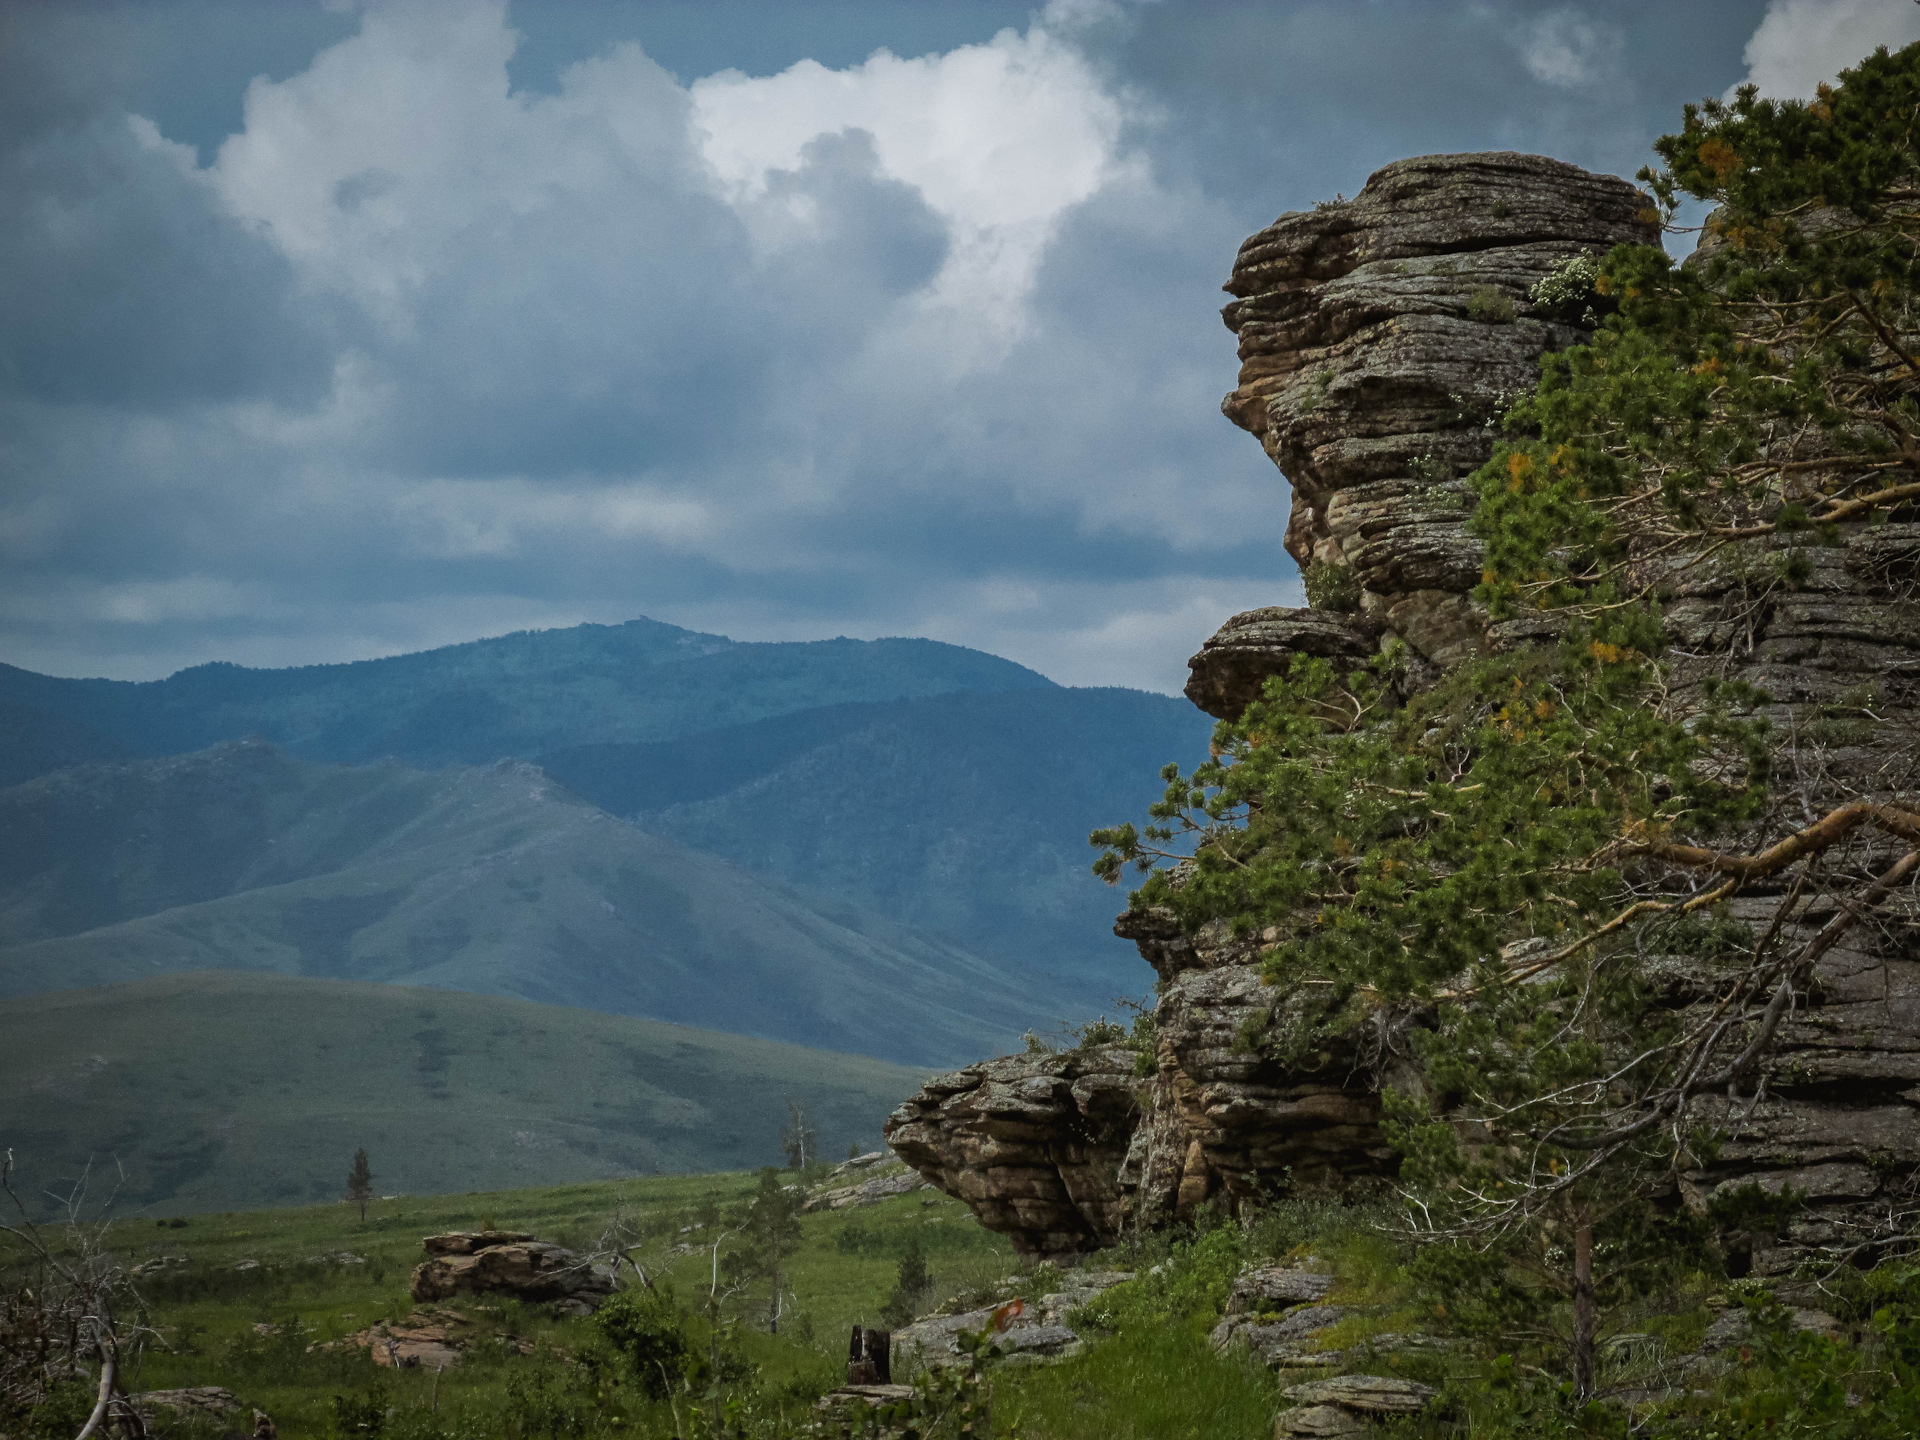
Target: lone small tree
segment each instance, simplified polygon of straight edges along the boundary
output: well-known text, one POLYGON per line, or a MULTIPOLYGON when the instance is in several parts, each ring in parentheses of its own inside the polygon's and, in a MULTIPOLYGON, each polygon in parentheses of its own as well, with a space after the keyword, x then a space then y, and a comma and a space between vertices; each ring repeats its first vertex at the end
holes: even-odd
POLYGON ((368 1204, 374 1197, 372 1182, 373 1178, 367 1153, 363 1147, 356 1150, 347 1180, 346 1200, 358 1206, 359 1217, 364 1223, 368 1204))
POLYGON ((898 1265, 896 1286, 882 1310, 881 1318, 888 1327, 895 1329, 905 1326, 914 1319, 922 1302, 933 1286, 933 1278, 927 1266, 924 1252, 917 1236, 910 1236, 898 1265))
POLYGON ((818 1159, 818 1131, 811 1123, 805 1104, 797 1100, 788 1100, 789 1120, 781 1135, 781 1146, 789 1168, 803 1171, 809 1162, 818 1159))
POLYGON ((778 1171, 770 1166, 761 1171, 756 1192, 740 1214, 737 1225, 741 1245, 733 1258, 743 1280, 766 1283, 769 1288, 767 1326, 769 1333, 777 1333, 783 1308, 786 1259, 798 1248, 801 1236, 799 1218, 801 1199, 799 1192, 783 1185, 778 1171))

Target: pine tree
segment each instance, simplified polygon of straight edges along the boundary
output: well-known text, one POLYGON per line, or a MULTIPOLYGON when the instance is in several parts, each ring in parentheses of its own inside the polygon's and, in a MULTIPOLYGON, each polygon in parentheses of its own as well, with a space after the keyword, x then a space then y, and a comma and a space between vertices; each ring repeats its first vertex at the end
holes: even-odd
POLYGON ((367 1205, 374 1198, 373 1177, 365 1148, 358 1148, 354 1155, 352 1167, 347 1178, 346 1200, 358 1206, 360 1221, 365 1222, 367 1205))
POLYGON ((799 1190, 785 1185, 778 1170, 764 1167, 754 1194, 734 1220, 740 1243, 730 1261, 740 1279, 768 1286, 767 1323, 769 1333, 777 1333, 785 1302, 785 1261, 799 1246, 801 1235, 799 1217, 803 1199, 799 1190))
POLYGON ((1773 1037, 1820 956, 1920 870, 1920 810, 1857 800, 1824 810, 1775 769, 1764 694, 1677 666, 1666 647, 1662 607, 1698 564, 1739 564, 1758 601, 1807 583, 1810 545, 1835 543, 1839 527, 1920 504, 1920 150, 1909 118, 1920 111, 1920 46, 1872 56, 1807 105, 1756 98, 1689 106, 1645 180, 1668 215, 1682 192, 1717 204, 1702 263, 1677 268, 1660 249, 1628 246, 1569 265, 1534 297, 1541 308, 1574 307, 1601 322, 1590 343, 1546 359, 1539 388, 1507 416, 1507 437, 1472 479, 1487 567, 1476 597, 1500 617, 1526 615, 1539 640, 1459 666, 1425 691, 1409 685, 1394 654, 1352 676, 1303 656, 1216 739, 1216 757, 1184 776, 1173 766, 1150 825, 1097 831, 1098 873, 1113 881, 1132 863, 1149 872, 1133 904, 1170 908, 1190 930, 1219 919, 1263 940, 1266 975, 1312 1023, 1291 1033, 1293 1046, 1364 1025, 1418 1077, 1387 1100, 1425 1250, 1422 1271, 1471 1327, 1560 1351, 1575 1395, 1592 1396, 1607 1312, 1697 1253, 1707 1219, 1675 1208, 1676 1178, 1713 1145, 1721 1117, 1763 1083, 1773 1037), (1724 902, 1760 884, 1784 897, 1765 934, 1732 921, 1724 902))
POLYGON ((924 1252, 917 1236, 910 1236, 898 1265, 896 1286, 883 1307, 881 1318, 890 1329, 897 1329, 911 1322, 915 1317, 922 1302, 932 1287, 933 1279, 926 1262, 924 1252))

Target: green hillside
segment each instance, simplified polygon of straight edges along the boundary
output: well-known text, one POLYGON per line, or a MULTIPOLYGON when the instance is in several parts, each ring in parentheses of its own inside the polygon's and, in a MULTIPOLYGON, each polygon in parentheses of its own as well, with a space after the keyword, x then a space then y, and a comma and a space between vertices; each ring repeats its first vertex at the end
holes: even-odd
POLYGON ((1044 973, 997 965, 846 904, 820 904, 613 818, 524 763, 420 773, 393 764, 342 768, 294 760, 259 742, 236 742, 194 755, 64 770, 0 792, 0 996, 128 981, 177 970, 233 969, 435 986, 661 1019, 919 1064, 955 1063, 1009 1047, 1023 1030, 1052 1021, 1062 1008, 1044 973))
POLYGON ((381 1193, 423 1194, 774 1164, 789 1097, 806 1103, 828 1146, 875 1142, 887 1110, 916 1088, 924 1072, 865 1058, 590 1012, 445 991, 254 974, 186 973, 93 989, 0 1002, 0 1150, 12 1147, 30 1194, 92 1162, 101 1174, 125 1167, 119 1207, 175 1213, 326 1201, 338 1196, 355 1147, 370 1151, 381 1193))
POLYGON ((135 754, 160 755, 194 751, 224 740, 259 735, 307 759, 352 762, 393 756, 416 766, 483 763, 584 744, 659 740, 825 705, 957 692, 1049 687, 1052 683, 1029 669, 981 652, 923 639, 745 643, 639 618, 631 622, 512 634, 408 655, 342 664, 263 670, 221 663, 198 666, 153 683, 63 679, 0 665, 0 702, 36 708, 80 723, 135 754))
POLYGON ((1186 764, 1205 754, 1213 722, 1185 700, 1132 690, 1051 688, 834 707, 651 745, 582 747, 541 758, 548 772, 616 814, 755 871, 847 899, 921 929, 952 937, 971 951, 1012 961, 1044 956, 1047 975, 1085 1008, 1146 988, 1152 979, 1132 946, 1111 936, 1111 921, 1125 897, 1091 876, 1088 831, 1143 812, 1164 787, 1157 774, 1170 759, 1186 764))

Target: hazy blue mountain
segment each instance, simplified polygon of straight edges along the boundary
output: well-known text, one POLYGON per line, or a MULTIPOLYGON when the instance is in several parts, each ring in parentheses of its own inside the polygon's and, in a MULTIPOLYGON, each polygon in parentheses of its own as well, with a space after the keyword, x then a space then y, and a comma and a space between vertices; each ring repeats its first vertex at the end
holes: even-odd
POLYGON ((94 761, 124 758, 132 752, 85 723, 44 708, 0 701, 0 788, 71 765, 94 761))
POLYGON ((635 1174, 739 1169, 779 1161, 778 1138, 789 1098, 806 1104, 828 1154, 876 1142, 886 1113, 917 1086, 925 1072, 875 1060, 631 1018, 444 991, 261 974, 197 972, 0 1002, 0 1136, 14 1152, 29 1205, 84 1171, 115 1162, 119 1211, 190 1212, 336 1200, 353 1149, 368 1148, 381 1191, 426 1194, 557 1184, 635 1174))
POLYGON ((1092 1013, 1151 978, 1109 926, 1124 897, 1090 877, 1089 829, 1144 814, 1167 760, 1191 764, 1205 753, 1210 721, 1183 700, 1141 692, 1064 688, 1004 659, 921 639, 749 644, 643 621, 523 633, 391 659, 273 671, 209 664, 151 683, 58 679, 0 665, 0 738, 18 736, 0 769, 7 781, 121 753, 182 757, 178 763, 87 778, 88 806, 0 805, 0 944, 35 945, 30 985, 58 983, 61 969, 105 980, 106 926, 134 926, 114 939, 165 967, 247 963, 233 937, 281 954, 341 954, 389 979, 420 978, 456 949, 453 985, 655 1015, 664 1001, 615 969, 589 983, 576 954, 580 921, 555 922, 516 957, 509 982, 479 940, 451 945, 467 923, 449 910, 442 933, 403 906, 374 917, 371 897, 331 890, 390 816, 409 817, 441 783, 423 769, 527 758, 600 807, 660 836, 676 851, 709 852, 755 873, 806 914, 927 959, 926 945, 989 962, 1015 997, 980 1022, 997 1034, 1092 1013), (255 735, 287 752, 250 762, 282 774, 273 784, 237 784, 239 751, 211 767, 198 750, 255 735), (299 761, 348 762, 347 769, 301 772, 299 761), (226 959, 196 958, 190 944, 208 944, 226 959), (256 900, 279 894, 270 924, 256 900), (399 924, 406 944, 378 939, 399 924), (907 927, 883 941, 874 926, 907 927))
POLYGON ((19 995, 137 979, 177 970, 230 969, 435 986, 658 1019, 913 1063, 944 1064, 999 1051, 1061 1012, 1061 982, 1043 966, 1001 966, 844 902, 819 902, 611 817, 524 762, 423 772, 392 764, 346 767, 301 762, 255 740, 169 758, 73 767, 0 792, 0 994, 19 995))
POLYGON ((1157 772, 1170 759, 1188 766, 1205 755, 1212 721, 1185 701, 1135 690, 1052 688, 831 707, 655 744, 579 747, 543 757, 544 768, 582 794, 648 829, 815 892, 839 896, 1048 978, 1086 1009, 1145 989, 1151 979, 1131 945, 1113 939, 1109 927, 1125 896, 1092 878, 1087 833, 1098 826, 1139 818, 1164 789, 1157 772))
POLYGON ((258 735, 305 759, 353 763, 392 756, 414 766, 485 763, 586 744, 656 741, 822 706, 959 692, 1053 688, 1045 676, 983 652, 922 639, 745 643, 640 618, 625 624, 524 632, 385 659, 284 669, 253 669, 222 663, 198 666, 154 682, 61 679, 0 664, 0 701, 65 716, 136 755, 187 753, 227 739, 258 735))

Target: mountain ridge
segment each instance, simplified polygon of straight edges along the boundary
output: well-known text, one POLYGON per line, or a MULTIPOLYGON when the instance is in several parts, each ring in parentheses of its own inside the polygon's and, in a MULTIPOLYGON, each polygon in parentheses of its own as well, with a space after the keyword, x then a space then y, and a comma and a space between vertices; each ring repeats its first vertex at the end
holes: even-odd
POLYGON ((393 755, 413 765, 481 764, 573 745, 658 740, 825 705, 975 690, 1054 687, 1046 677, 998 656, 921 638, 744 643, 641 618, 618 625, 588 625, 506 634, 396 657, 263 670, 215 661, 146 682, 62 678, 0 665, 0 702, 58 714, 139 755, 186 753, 254 733, 305 759, 354 764, 393 755))

